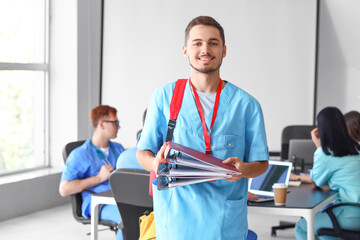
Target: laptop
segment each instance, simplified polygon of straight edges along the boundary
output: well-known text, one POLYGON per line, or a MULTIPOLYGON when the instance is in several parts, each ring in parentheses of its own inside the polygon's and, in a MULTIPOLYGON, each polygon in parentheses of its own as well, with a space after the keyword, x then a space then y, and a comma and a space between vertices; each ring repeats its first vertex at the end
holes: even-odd
POLYGON ((269 167, 266 172, 261 175, 254 178, 249 179, 248 191, 256 195, 260 198, 257 200, 248 200, 250 201, 257 202, 272 201, 274 198, 274 193, 272 187, 274 183, 284 183, 287 185, 289 184, 289 180, 292 168, 292 162, 278 161, 269 160, 269 167))

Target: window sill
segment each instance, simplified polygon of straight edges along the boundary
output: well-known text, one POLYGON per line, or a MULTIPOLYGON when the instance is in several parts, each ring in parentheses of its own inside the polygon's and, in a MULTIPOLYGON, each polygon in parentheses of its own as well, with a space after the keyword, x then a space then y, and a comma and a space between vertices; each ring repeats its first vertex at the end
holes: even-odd
POLYGON ((62 169, 58 167, 46 167, 48 168, 44 168, 26 172, 20 173, 16 173, 9 175, 4 176, 0 176, 0 185, 17 182, 24 181, 31 179, 48 176, 51 175, 59 173, 63 172, 62 171, 62 169))

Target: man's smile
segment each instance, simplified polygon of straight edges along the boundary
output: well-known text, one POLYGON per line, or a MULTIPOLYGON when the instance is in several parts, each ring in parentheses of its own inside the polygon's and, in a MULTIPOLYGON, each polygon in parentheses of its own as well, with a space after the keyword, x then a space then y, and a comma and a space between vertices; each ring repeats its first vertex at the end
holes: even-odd
POLYGON ((206 55, 207 56, 202 56, 198 57, 199 60, 205 62, 209 62, 214 59, 214 57, 206 55))

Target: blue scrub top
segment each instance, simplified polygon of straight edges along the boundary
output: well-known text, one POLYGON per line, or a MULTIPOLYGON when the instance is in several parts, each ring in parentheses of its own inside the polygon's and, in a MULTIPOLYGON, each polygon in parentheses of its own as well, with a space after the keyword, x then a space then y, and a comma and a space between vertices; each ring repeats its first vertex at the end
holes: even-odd
MULTIPOLYGON (((245 239, 247 232, 247 189, 248 179, 243 178, 235 182, 230 182, 223 180, 196 184, 160 191, 153 187, 154 195, 154 208, 156 221, 157 239, 245 239)), ((227 82, 221 93, 217 116, 211 131, 211 145, 212 155, 224 160, 230 157, 238 157, 245 162, 269 160, 263 116, 259 103, 249 94, 232 84, 227 82)), ((155 155, 166 139, 167 127, 170 111, 170 104, 175 82, 162 87, 154 93, 148 107, 146 120, 138 146, 142 150, 151 150, 155 155)), ((205 144, 201 121, 189 84, 186 85, 182 106, 178 116, 173 136, 173 141, 200 151, 205 152, 205 144)), ((205 119, 207 126, 211 123, 213 109, 205 119)))
MULTIPOLYGON (((91 139, 87 139, 84 144, 77 148, 72 151, 68 157, 65 164, 62 174, 61 178, 61 182, 65 180, 70 181, 78 179, 85 179, 97 175, 104 164, 103 160, 98 156, 105 156, 101 149, 96 146, 91 144, 91 139), (100 151, 103 155, 97 153, 96 151, 100 151)), ((125 150, 121 144, 109 141, 109 156, 106 156, 106 158, 111 164, 115 168, 118 156, 125 150)), ((87 218, 91 217, 90 216, 91 210, 91 194, 87 192, 82 192, 83 201, 82 206, 82 215, 87 218)), ((110 185, 108 180, 98 185, 87 189, 96 193, 105 191, 110 190, 110 185)))
POLYGON ((341 157, 337 157, 330 155, 326 155, 323 151, 322 147, 318 147, 314 154, 314 161, 313 168, 310 173, 311 178, 317 186, 321 187, 328 184, 331 189, 339 192, 338 195, 338 202, 351 202, 360 203, 360 155, 350 155, 341 157))
MULTIPOLYGON (((338 197, 334 203, 345 202, 360 203, 360 155, 347 155, 349 156, 336 157, 332 155, 326 155, 323 151, 322 147, 318 147, 314 154, 314 160, 313 167, 310 173, 311 178, 317 186, 321 187, 328 183, 330 189, 338 191, 338 197)), ((360 209, 357 207, 344 206, 334 209, 334 214, 339 222, 341 228, 356 231, 360 231, 360 209)), ((315 228, 324 227, 332 227, 327 214, 318 212, 316 215, 315 228)), ((297 225, 296 229, 296 233, 300 238, 300 232, 306 230, 306 224, 304 221, 300 221, 297 225)))
POLYGON ((116 168, 125 168, 136 169, 140 169, 144 170, 144 168, 142 168, 138 162, 136 157, 137 147, 132 147, 134 148, 127 149, 120 155, 117 161, 116 168))

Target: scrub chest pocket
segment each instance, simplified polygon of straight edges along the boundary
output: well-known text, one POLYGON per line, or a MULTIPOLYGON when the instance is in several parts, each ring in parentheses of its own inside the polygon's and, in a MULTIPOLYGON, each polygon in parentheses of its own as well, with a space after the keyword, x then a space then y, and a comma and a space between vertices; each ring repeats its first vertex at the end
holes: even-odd
POLYGON ((239 135, 229 134, 227 134, 223 135, 214 135, 211 140, 215 143, 214 152, 216 152, 216 156, 215 157, 225 160, 229 157, 239 157, 242 161, 244 154, 244 150, 241 146, 242 139, 243 137, 239 135))

